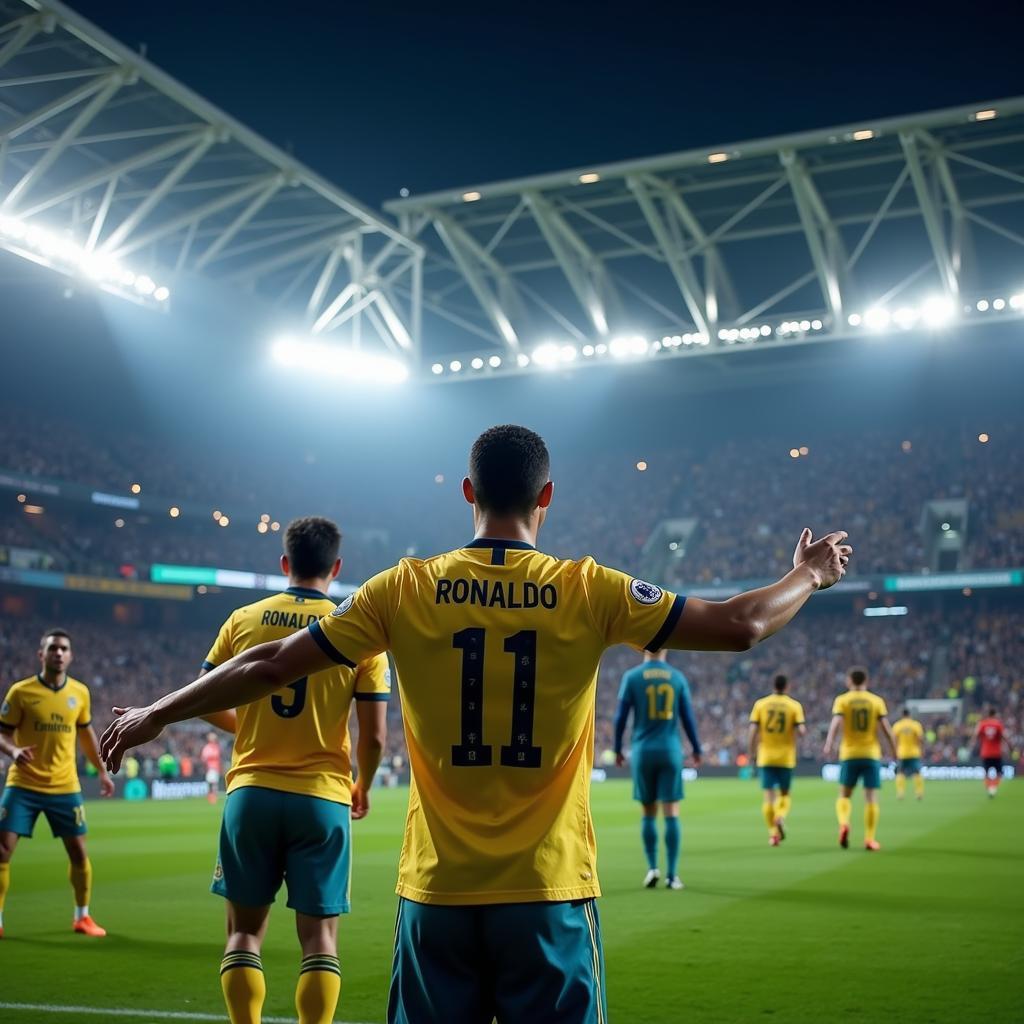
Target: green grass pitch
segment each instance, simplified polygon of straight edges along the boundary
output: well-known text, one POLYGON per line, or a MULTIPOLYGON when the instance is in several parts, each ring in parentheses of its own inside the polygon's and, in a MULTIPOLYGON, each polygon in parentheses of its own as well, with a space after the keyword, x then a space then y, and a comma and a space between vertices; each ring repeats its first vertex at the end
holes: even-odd
MULTIPOLYGON (((712 779, 691 784, 683 810, 683 892, 644 891, 637 808, 621 781, 594 786, 604 898, 600 905, 607 961, 610 1020, 619 1024, 765 1021, 851 1024, 1009 1021, 1019 1015, 1024 964, 1024 785, 1010 783, 990 802, 979 783, 931 783, 923 803, 896 801, 891 786, 884 789, 879 854, 865 854, 860 845, 861 801, 855 797, 853 845, 846 853, 835 846, 834 786, 801 778, 795 787, 789 837, 780 849, 768 848, 755 783, 712 779)), ((222 901, 208 894, 220 809, 199 803, 92 803, 88 808, 95 879, 93 914, 111 933, 104 941, 70 934, 71 901, 63 852, 40 821, 36 839, 20 843, 5 914, 7 938, 0 942, 0 1020, 14 1024, 110 1021, 151 1024, 170 1018, 145 1012, 223 1015, 217 973, 222 947, 222 901), (18 1008, 11 1004, 137 1009, 119 1016, 18 1008)), ((396 903, 393 891, 406 791, 375 791, 372 815, 355 826, 354 914, 342 919, 340 952, 344 979, 339 1021, 383 1022, 396 903)), ((274 912, 263 956, 269 988, 266 1015, 290 1018, 298 954, 289 913, 282 905, 274 912)))

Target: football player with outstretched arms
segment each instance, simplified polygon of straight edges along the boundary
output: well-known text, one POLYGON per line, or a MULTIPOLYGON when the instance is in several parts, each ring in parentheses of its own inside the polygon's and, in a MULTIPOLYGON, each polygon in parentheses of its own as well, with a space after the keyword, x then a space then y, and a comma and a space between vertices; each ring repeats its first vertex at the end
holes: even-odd
POLYGON ((297 678, 390 651, 397 671, 411 771, 410 800, 397 889, 400 897, 388 1014, 389 1024, 523 1022, 546 1020, 557 1003, 562 1024, 603 1024, 607 1017, 600 927, 595 900, 600 895, 590 797, 597 670, 604 650, 619 643, 645 649, 746 650, 785 627, 814 593, 841 580, 852 551, 842 531, 815 540, 806 528, 797 542, 793 569, 774 584, 717 603, 673 594, 585 558, 573 562, 546 555, 535 546, 554 497, 547 448, 538 434, 517 425, 485 430, 472 447, 463 493, 473 512, 474 536, 458 549, 427 559, 408 558, 366 582, 356 594, 306 630, 242 652, 196 681, 142 708, 122 708, 102 740, 103 755, 116 771, 126 750, 155 738, 170 723, 265 697, 297 678))

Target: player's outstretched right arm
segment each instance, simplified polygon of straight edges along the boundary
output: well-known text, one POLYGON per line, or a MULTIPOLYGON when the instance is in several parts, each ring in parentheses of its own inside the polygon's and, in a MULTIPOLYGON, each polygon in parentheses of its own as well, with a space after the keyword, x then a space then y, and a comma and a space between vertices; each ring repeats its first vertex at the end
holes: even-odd
POLYGON ((848 535, 842 531, 833 532, 815 542, 809 529, 803 530, 794 553, 794 569, 775 584, 737 595, 719 603, 689 597, 678 620, 665 645, 674 649, 716 651, 745 651, 774 634, 791 620, 815 591, 829 588, 843 577, 853 548, 844 543, 848 535))
POLYGON ((166 695, 146 708, 113 708, 116 718, 103 734, 100 747, 101 755, 109 770, 116 773, 126 750, 157 738, 167 725, 250 703, 273 693, 295 680, 335 666, 335 660, 325 653, 309 631, 303 630, 283 639, 269 642, 246 650, 184 687, 166 695))

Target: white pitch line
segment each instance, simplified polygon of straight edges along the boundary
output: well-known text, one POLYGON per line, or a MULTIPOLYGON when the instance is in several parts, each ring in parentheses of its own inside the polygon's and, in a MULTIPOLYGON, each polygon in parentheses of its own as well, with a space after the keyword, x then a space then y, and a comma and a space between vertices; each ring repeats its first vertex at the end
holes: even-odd
MULTIPOLYGON (((214 1014, 198 1012, 138 1009, 92 1007, 87 1006, 39 1004, 15 1002, 0 1002, 0 1010, 20 1010, 41 1013, 62 1013, 80 1015, 92 1015, 147 1020, 190 1021, 204 1021, 222 1022, 226 1019, 224 1014, 214 1014)), ((272 1017, 262 1017, 264 1024, 295 1024, 294 1018, 272 1017)), ((357 1022, 337 1022, 337 1024, 357 1024, 357 1022)))

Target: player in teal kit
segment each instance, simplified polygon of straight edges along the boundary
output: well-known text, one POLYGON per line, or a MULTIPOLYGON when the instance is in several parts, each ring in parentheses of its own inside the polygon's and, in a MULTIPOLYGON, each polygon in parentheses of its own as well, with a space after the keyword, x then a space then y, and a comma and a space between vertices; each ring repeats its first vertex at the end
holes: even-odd
POLYGON ((679 803, 683 798, 682 768, 684 758, 679 726, 684 729, 692 747, 694 763, 699 765, 701 754, 688 683, 684 675, 668 664, 663 651, 645 654, 643 664, 625 673, 622 679, 615 723, 615 762, 621 767, 625 762, 622 747, 623 736, 631 711, 634 717, 631 758, 635 800, 643 804, 642 838, 649 869, 643 884, 650 889, 656 887, 661 877, 657 864, 658 840, 657 813, 660 802, 664 818, 668 889, 680 889, 684 887, 677 874, 681 837, 679 803))

